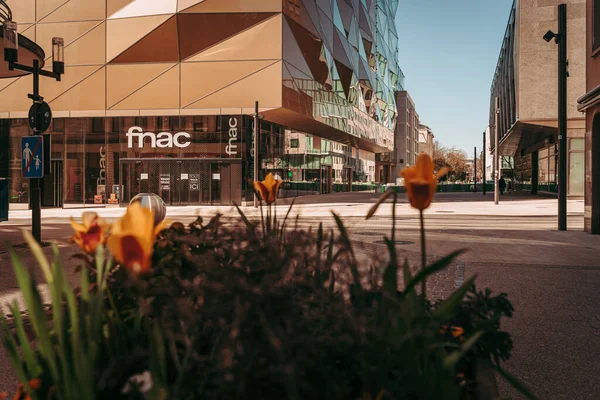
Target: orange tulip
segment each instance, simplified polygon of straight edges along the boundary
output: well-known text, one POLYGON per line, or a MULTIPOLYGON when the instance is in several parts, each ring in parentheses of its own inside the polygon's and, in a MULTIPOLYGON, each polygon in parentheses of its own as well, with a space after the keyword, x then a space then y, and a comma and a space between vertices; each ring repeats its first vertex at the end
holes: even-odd
POLYGON ((271 172, 270 174, 269 172, 263 181, 254 181, 253 183, 255 188, 260 194, 263 200, 268 204, 272 204, 277 198, 279 186, 282 184, 282 180, 275 180, 271 172))
POLYGON ((151 258, 156 237, 161 230, 165 228, 166 224, 164 222, 154 227, 154 216, 151 210, 143 207, 138 203, 134 203, 127 208, 126 214, 121 219, 114 223, 111 229, 111 234, 107 241, 107 245, 112 255, 122 266, 135 275, 149 271, 151 266, 151 258))
POLYGON ((452 336, 456 338, 463 335, 464 333, 464 329, 460 327, 456 326, 452 326, 451 329, 452 336))
POLYGON ((422 211, 430 206, 432 200, 437 186, 438 179, 447 174, 449 169, 445 167, 440 170, 435 176, 434 171, 434 165, 430 156, 426 154, 420 154, 414 167, 408 167, 401 171, 401 175, 405 180, 405 184, 407 195, 412 207, 422 211))
POLYGON ((104 219, 100 217, 94 212, 83 212, 82 217, 82 223, 77 223, 71 216, 71 225, 75 232, 72 239, 84 252, 91 255, 95 254, 98 244, 105 244, 109 228, 109 224, 104 219))

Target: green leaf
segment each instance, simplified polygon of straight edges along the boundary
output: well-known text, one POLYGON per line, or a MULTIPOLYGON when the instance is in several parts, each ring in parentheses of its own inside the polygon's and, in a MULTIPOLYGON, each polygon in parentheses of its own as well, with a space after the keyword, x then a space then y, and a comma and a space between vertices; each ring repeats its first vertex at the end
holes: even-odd
POLYGON ((446 357, 444 361, 444 366, 451 369, 455 368, 456 365, 466 354, 476 343, 482 335, 484 333, 481 331, 474 334, 468 339, 464 343, 459 351, 455 351, 446 357))
POLYGON ((405 281, 405 291, 408 292, 412 290, 416 285, 431 275, 444 269, 447 268, 454 259, 461 254, 466 250, 462 249, 454 252, 446 256, 432 264, 424 269, 421 269, 415 276, 408 284, 405 281))
POLYGON ((46 359, 48 363, 52 377, 58 382, 59 376, 58 369, 49 329, 48 324, 47 317, 43 309, 41 298, 36 286, 35 282, 12 247, 8 247, 13 264, 13 268, 27 308, 30 314, 34 329, 39 339, 39 349, 46 359))
MULTIPOLYGON (((403 273, 405 285, 406 288, 412 281, 412 276, 409 263, 406 258, 403 265, 403 273)), ((410 290, 405 289, 404 293, 408 300, 410 305, 413 306, 417 303, 417 296, 414 290, 410 290)), ((414 284, 412 288, 414 289, 414 284)))
POLYGON ((497 372, 509 383, 516 389, 524 396, 528 399, 535 400, 536 398, 526 385, 526 384, 520 381, 520 380, 509 373, 496 364, 493 364, 497 372))
POLYGON ((355 289, 362 293, 363 289, 360 280, 360 276, 356 260, 350 239, 347 231, 340 217, 336 213, 332 212, 338 228, 340 232, 343 246, 350 254, 351 258, 349 262, 349 265, 353 279, 355 289))
POLYGON ((454 312, 462 300, 473 284, 476 279, 477 275, 473 275, 462 284, 461 287, 454 291, 448 299, 444 301, 440 307, 433 312, 433 315, 437 317, 448 318, 453 315, 454 312))
POLYGON ((16 333, 26 366, 31 378, 39 377, 41 375, 42 371, 41 367, 35 358, 33 350, 26 334, 18 305, 16 301, 14 301, 11 307, 11 311, 15 322, 16 333))
POLYGON ((38 262, 46 279, 49 285, 52 281, 53 277, 52 276, 50 264, 47 259, 43 252, 43 250, 39 244, 32 235, 30 231, 24 230, 23 234, 26 241, 29 245, 32 253, 38 262))
POLYGON ((388 266, 384 272, 383 277, 383 287, 386 292, 395 296, 398 289, 398 281, 397 277, 398 269, 397 261, 394 243, 387 237, 384 239, 390 254, 390 261, 388 266))
POLYGON ((380 197, 376 203, 371 207, 366 216, 366 219, 370 219, 376 212, 380 205, 392 196, 395 192, 391 188, 387 188, 389 189, 381 196, 380 197))
POLYGON ((3 345, 7 352, 11 363, 12 368, 20 382, 26 382, 28 378, 23 367, 19 354, 19 347, 16 342, 9 327, 3 312, 0 312, 0 326, 3 345))

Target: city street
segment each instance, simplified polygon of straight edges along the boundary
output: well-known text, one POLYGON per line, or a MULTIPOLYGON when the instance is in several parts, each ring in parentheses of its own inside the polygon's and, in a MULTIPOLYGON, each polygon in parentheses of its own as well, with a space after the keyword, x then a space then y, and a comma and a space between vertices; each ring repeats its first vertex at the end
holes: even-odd
MULTIPOLYGON (((478 274, 477 288, 490 287, 495 292, 507 292, 515 308, 514 317, 502 326, 512 334, 514 345, 513 355, 507 366, 509 371, 528 384, 538 397, 551 399, 600 399, 600 365, 597 361, 600 355, 600 237, 583 233, 583 202, 575 200, 569 202, 569 232, 557 232, 556 199, 515 195, 502 195, 500 205, 494 205, 492 193, 484 196, 480 193, 439 193, 426 215, 428 257, 437 258, 459 248, 469 249, 450 268, 431 279, 429 293, 433 297, 445 296, 459 283, 473 274, 478 274)), ((292 215, 300 214, 299 224, 306 227, 322 221, 327 228, 334 228, 331 210, 341 215, 350 231, 361 258, 374 260, 386 253, 382 240, 383 235, 389 235, 391 224, 391 202, 382 205, 375 217, 367 221, 363 217, 379 195, 372 193, 349 193, 299 198, 292 215)), ((399 195, 397 234, 399 254, 418 266, 419 247, 417 214, 407 203, 405 195, 399 195)), ((73 254, 77 250, 66 242, 70 235, 69 216, 79 216, 83 209, 49 209, 42 212, 44 240, 56 240, 65 256, 73 254)), ((220 211, 231 223, 239 220, 233 207, 168 208, 167 220, 190 222, 198 215, 209 216, 220 211)), ((0 249, 0 302, 4 304, 18 298, 18 292, 6 250, 4 243, 0 249)), ((10 213, 10 221, 0 223, 1 242, 23 243, 20 231, 30 225, 29 211, 15 211, 10 213)), ((3 355, 0 365, 0 389, 14 388, 8 362, 3 355)), ((123 214, 124 208, 108 208, 94 210, 111 221, 123 214)), ((503 395, 520 398, 501 381, 500 386, 503 395)), ((250 216, 258 215, 257 210, 246 206, 243 210, 250 216)), ((21 248, 17 252, 29 260, 27 249, 21 248)), ((288 206, 280 205, 277 212, 282 216, 288 206)))

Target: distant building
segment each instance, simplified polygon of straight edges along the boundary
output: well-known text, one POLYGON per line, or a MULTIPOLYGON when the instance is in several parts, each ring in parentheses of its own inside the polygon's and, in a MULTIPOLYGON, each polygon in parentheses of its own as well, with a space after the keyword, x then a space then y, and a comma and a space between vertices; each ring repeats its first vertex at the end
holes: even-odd
POLYGON ((419 127, 420 123, 418 114, 414 102, 407 91, 400 91, 396 93, 396 99, 398 110, 398 116, 395 139, 395 148, 397 156, 397 161, 394 172, 394 176, 398 176, 401 170, 408 166, 414 165, 419 151, 419 127))
POLYGON ((397 111, 398 115, 394 140, 394 151, 377 154, 376 170, 377 172, 375 177, 377 182, 392 183, 396 183, 401 170, 408 166, 414 165, 419 151, 419 116, 416 110, 414 102, 407 91, 397 91, 396 95, 397 111))
MULTIPOLYGON (((492 153, 496 151, 494 142, 495 98, 499 98, 498 134, 500 155, 515 157, 515 180, 532 184, 532 192, 557 192, 558 176, 557 160, 558 162, 557 79, 557 46, 554 42, 548 43, 541 38, 549 30, 557 31, 557 1, 516 0, 511 10, 491 88, 489 123, 492 129, 489 140, 492 153)), ((579 197, 584 195, 584 145, 585 121, 576 107, 576 97, 585 91, 586 68, 585 63, 585 41, 581 39, 585 36, 585 0, 570 0, 568 6, 568 51, 569 66, 567 126, 568 144, 568 173, 567 191, 569 197, 579 197)))
POLYGON ((434 147, 434 136, 431 129, 427 126, 419 123, 418 134, 418 153, 423 153, 427 154, 431 157, 433 157, 434 147))
POLYGON ((585 44, 585 55, 587 74, 587 84, 585 89, 579 93, 586 93, 578 99, 578 110, 585 113, 586 118, 585 127, 585 156, 578 154, 578 158, 585 159, 585 194, 584 225, 585 231, 600 235, 600 56, 600 0, 587 0, 587 28, 585 44))

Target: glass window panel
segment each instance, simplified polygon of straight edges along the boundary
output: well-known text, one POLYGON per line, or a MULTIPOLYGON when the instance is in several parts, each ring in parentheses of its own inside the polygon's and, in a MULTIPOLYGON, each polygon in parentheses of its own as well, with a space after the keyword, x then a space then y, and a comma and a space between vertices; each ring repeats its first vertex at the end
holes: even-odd
POLYGON ((84 172, 85 176, 84 183, 85 186, 84 199, 86 205, 101 205, 106 203, 106 136, 104 130, 104 118, 87 118, 83 118, 81 126, 86 127, 87 123, 91 122, 92 130, 85 133, 84 158, 84 172))
POLYGON ((67 118, 65 121, 65 135, 66 147, 65 174, 66 189, 65 204, 76 204, 81 205, 85 203, 84 171, 85 149, 85 134, 87 130, 87 124, 91 124, 90 119, 78 118, 67 118))
POLYGON ((568 189, 569 195, 578 195, 582 196, 584 193, 585 176, 584 171, 585 153, 581 152, 570 152, 569 167, 569 182, 568 189))
POLYGON ((573 138, 569 140, 569 146, 571 151, 577 150, 584 151, 585 149, 585 143, 583 138, 573 138))

